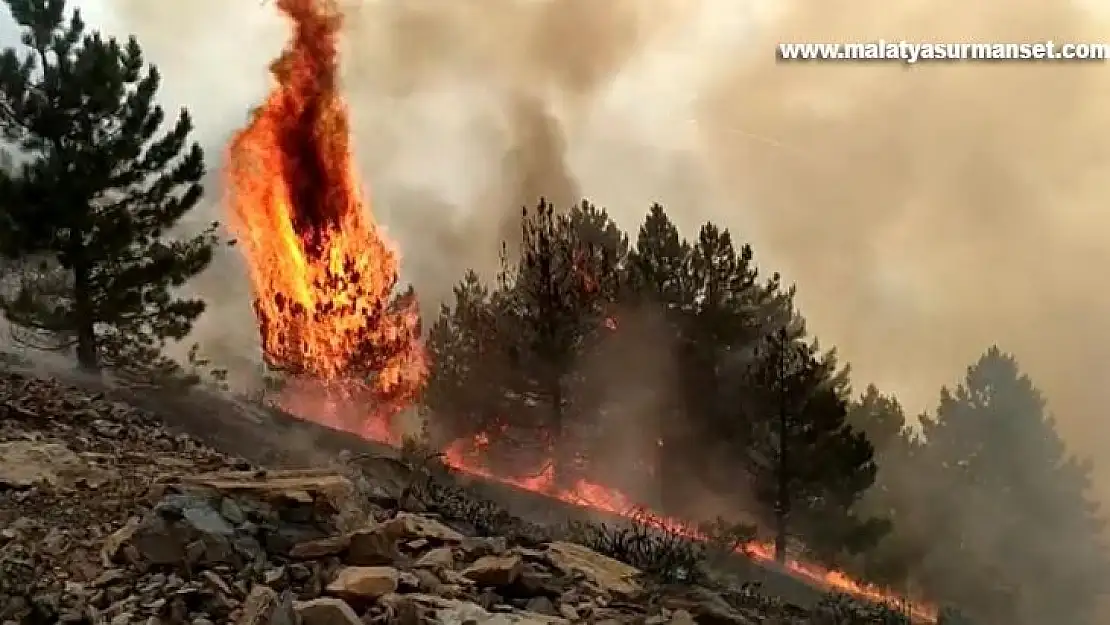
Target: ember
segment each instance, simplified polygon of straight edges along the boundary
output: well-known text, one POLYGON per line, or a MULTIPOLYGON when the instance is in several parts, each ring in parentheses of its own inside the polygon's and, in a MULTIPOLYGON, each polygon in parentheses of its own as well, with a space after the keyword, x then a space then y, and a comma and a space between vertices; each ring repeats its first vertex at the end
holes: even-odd
MULTIPOLYGON (((263 350, 268 363, 293 375, 293 381, 281 399, 284 408, 295 414, 378 441, 398 443, 398 435, 389 420, 416 400, 427 369, 419 339, 418 313, 411 293, 395 297, 399 258, 375 222, 355 177, 349 141, 347 113, 336 86, 338 12, 328 0, 278 0, 277 5, 294 23, 294 38, 271 69, 277 83, 248 126, 233 139, 228 156, 228 210, 249 268, 263 350)), ((456 469, 548 495, 562 501, 615 514, 639 508, 622 493, 604 485, 583 480, 562 491, 555 486, 550 462, 535 476, 519 479, 491 474, 482 461, 482 449, 489 437, 456 441, 446 449, 446 462, 456 469)), ((904 603, 895 595, 858 583, 841 573, 790 560, 788 570, 816 584, 878 602, 904 603)), ((765 544, 749 544, 743 550, 753 558, 771 562, 774 548, 765 544)), ((699 539, 697 532, 677 519, 661 519, 660 523, 676 533, 699 539)), ((935 621, 935 609, 918 607, 913 613, 918 620, 935 621)), ((616 330, 616 321, 609 317, 605 325, 616 330)))

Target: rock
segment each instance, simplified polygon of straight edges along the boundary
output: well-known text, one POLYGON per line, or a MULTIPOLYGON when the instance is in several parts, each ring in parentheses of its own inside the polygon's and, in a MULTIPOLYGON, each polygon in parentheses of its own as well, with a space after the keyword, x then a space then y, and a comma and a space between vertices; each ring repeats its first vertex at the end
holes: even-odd
POLYGON ((94 489, 115 478, 114 474, 90 465, 64 444, 30 441, 0 442, 0 485, 8 488, 25 489, 38 485, 72 487, 81 484, 94 489))
POLYGON ((582 574, 600 590, 615 595, 625 597, 633 596, 641 590, 641 586, 636 580, 642 573, 636 568, 595 552, 581 545, 565 542, 548 543, 545 553, 551 565, 566 575, 582 574))
POLYGON ((570 621, 575 622, 579 620, 579 613, 575 607, 566 603, 558 605, 558 613, 564 618, 570 621))
POLYGON ((430 568, 434 569, 445 568, 453 568, 455 560, 454 557, 454 551, 450 546, 446 546, 430 550, 417 559, 413 566, 419 568, 430 568))
POLYGON ((395 568, 383 566, 367 567, 350 566, 340 569, 334 580, 326 586, 326 590, 330 595, 349 600, 360 600, 375 599, 387 594, 395 592, 398 587, 400 579, 399 571, 395 568))
POLYGON ((697 624, 714 625, 755 625, 751 619, 735 610, 718 594, 702 587, 688 587, 662 598, 662 605, 677 612, 684 611, 691 613, 697 624))
POLYGON ((569 621, 562 618, 527 612, 492 613, 473 602, 449 599, 434 595, 411 594, 391 597, 388 602, 396 612, 401 604, 408 603, 424 611, 433 613, 431 619, 424 622, 430 625, 569 625, 569 621))
POLYGON ((347 550, 351 539, 351 535, 337 535, 298 543, 290 549, 288 556, 299 559, 318 559, 332 555, 338 555, 347 550))
POLYGON ((109 568, 116 562, 123 547, 129 543, 133 537, 135 532, 141 524, 142 519, 138 516, 131 516, 122 527, 111 534, 103 541, 101 549, 101 556, 102 564, 105 568, 109 568))
POLYGON ((461 550, 470 558, 480 558, 487 555, 500 555, 508 550, 507 538, 502 537, 466 537, 460 545, 461 550))
POLYGON ((697 625, 697 623, 689 612, 685 610, 679 609, 672 614, 670 619, 668 625, 697 625))
POLYGON ((531 598, 525 605, 525 609, 530 612, 550 616, 559 616, 560 614, 551 600, 543 596, 531 598))
POLYGON ((395 540, 406 540, 422 538, 431 541, 437 541, 441 543, 451 543, 460 544, 467 538, 457 531, 434 519, 406 512, 399 512, 395 517, 382 524, 382 530, 395 540))
POLYGON ((491 555, 482 557, 465 569, 462 573, 464 577, 482 586, 503 587, 512 585, 520 575, 523 568, 523 559, 517 555, 498 556, 491 555))
POLYGON ((240 617, 235 621, 236 625, 269 625, 279 603, 279 596, 269 587, 258 585, 253 588, 244 603, 240 617))
POLYGON ((297 602, 294 607, 303 625, 361 625, 361 621, 350 605, 341 599, 330 597, 323 597, 303 602, 297 602))
POLYGON ((223 564, 240 566, 244 563, 233 546, 234 529, 206 500, 195 496, 179 494, 166 496, 132 533, 131 542, 145 561, 156 565, 223 564))
POLYGON ((344 559, 348 564, 358 566, 380 566, 392 564, 402 557, 396 545, 396 540, 389 535, 384 529, 369 529, 356 531, 350 535, 348 548, 344 559))

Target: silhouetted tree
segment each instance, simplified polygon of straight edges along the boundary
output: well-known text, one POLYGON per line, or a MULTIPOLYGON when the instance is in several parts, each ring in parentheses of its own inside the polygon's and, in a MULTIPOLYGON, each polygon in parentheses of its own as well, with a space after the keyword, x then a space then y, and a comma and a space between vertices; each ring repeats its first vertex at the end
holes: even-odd
POLYGON ((1002 622, 1025 625, 1053 622, 1083 624, 1096 622, 1096 606, 1106 586, 1109 559, 1103 539, 1104 524, 1089 496, 1091 466, 1069 455, 1040 393, 1011 356, 992 346, 968 371, 964 381, 953 390, 943 389, 935 418, 922 420, 932 491, 923 493, 922 511, 942 509, 946 514, 932 536, 929 586, 936 598, 963 607, 975 622, 1002 622))
POLYGON ((642 344, 641 353, 650 352, 651 356, 637 358, 633 350, 622 368, 634 371, 645 379, 639 394, 650 393, 651 415, 640 413, 641 418, 654 416, 654 422, 645 425, 658 437, 650 461, 655 477, 654 503, 667 512, 681 512, 693 495, 688 487, 693 473, 691 460, 700 454, 698 431, 688 412, 690 398, 681 384, 687 378, 678 357, 687 352, 684 336, 695 304, 689 284, 691 249, 661 205, 655 204, 650 209, 639 229, 635 243, 628 256, 627 283, 621 302, 632 311, 619 325, 616 340, 642 344), (652 359, 665 359, 670 368, 666 383, 659 383, 659 362, 652 359), (653 369, 645 375, 641 370, 645 367, 653 369))
POLYGON ((506 399, 502 383, 504 359, 503 337, 498 326, 498 313, 493 296, 474 271, 468 271, 453 292, 453 302, 442 305, 440 315, 430 329, 426 343, 431 368, 427 384, 422 397, 424 407, 432 412, 437 434, 449 440, 495 431, 499 424, 499 417, 505 410, 506 399))
POLYGON ((565 213, 556 213, 553 206, 542 201, 535 211, 525 211, 519 258, 504 258, 499 284, 501 303, 499 315, 507 356, 506 384, 515 405, 505 413, 506 433, 524 446, 550 453, 560 479, 573 474, 581 446, 572 441, 578 437, 572 422, 575 406, 573 392, 581 380, 576 379, 575 364, 611 331, 611 308, 621 284, 622 263, 627 252, 627 240, 604 211, 585 203, 565 213))
POLYGON ((882 521, 856 517, 855 504, 874 481, 876 473, 872 447, 863 433, 855 430, 847 423, 846 372, 838 371, 833 354, 820 355, 817 346, 793 338, 786 327, 768 334, 756 353, 750 370, 751 396, 746 407, 752 428, 752 448, 749 463, 756 498, 774 513, 776 558, 785 559, 788 536, 800 537, 810 552, 829 560, 842 551, 857 552, 869 547, 888 529, 882 521))
POLYGON ((630 298, 638 303, 657 303, 667 311, 680 312, 689 308, 692 304, 688 279, 690 275, 690 245, 682 239, 678 230, 661 205, 653 204, 639 229, 635 244, 628 257, 628 277, 630 298))
POLYGON ((874 456, 878 469, 875 482, 864 494, 858 506, 859 512, 890 521, 892 528, 875 547, 860 555, 851 565, 870 581, 895 587, 904 593, 909 589, 918 587, 914 574, 928 547, 928 537, 934 528, 924 524, 920 508, 921 485, 920 438, 908 425, 902 406, 893 396, 883 394, 872 384, 849 408, 848 422, 855 429, 864 433, 875 449, 874 456))
POLYGON ((767 332, 776 327, 790 326, 792 293, 781 289, 777 274, 763 281, 754 262, 752 247, 746 245, 736 250, 730 232, 707 222, 690 248, 687 274, 684 278, 689 298, 681 329, 681 384, 685 393, 686 407, 702 449, 697 456, 702 465, 693 467, 713 490, 722 490, 734 484, 736 463, 750 444, 750 425, 744 413, 735 409, 736 404, 748 390, 736 381, 744 379, 751 355, 767 332))
POLYGON ((20 150, 21 164, 15 175, 0 175, 0 192, 8 199, 0 226, 3 253, 13 257, 39 257, 58 264, 68 275, 67 294, 44 302, 29 288, 5 303, 5 312, 14 323, 66 339, 66 346, 75 346, 79 363, 86 369, 153 361, 172 368, 160 355, 164 341, 183 339, 204 309, 203 301, 178 297, 172 292, 209 265, 216 243, 215 224, 198 236, 174 240, 165 236, 200 200, 204 162, 201 148, 188 140, 194 124, 184 110, 171 128, 162 133, 165 114, 155 101, 161 78, 155 68, 146 66, 138 42, 133 38, 123 44, 87 30, 77 10, 67 16, 64 0, 5 0, 11 14, 23 31, 24 49, 8 48, 0 58, 0 130, 20 150))

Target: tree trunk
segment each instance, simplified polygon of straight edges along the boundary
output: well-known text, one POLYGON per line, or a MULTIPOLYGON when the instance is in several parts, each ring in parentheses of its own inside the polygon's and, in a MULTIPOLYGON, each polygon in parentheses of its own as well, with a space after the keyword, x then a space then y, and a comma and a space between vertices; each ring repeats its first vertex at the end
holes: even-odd
POLYGON ((77 360, 80 368, 88 372, 100 373, 100 368, 95 331, 95 321, 92 308, 92 296, 89 283, 89 268, 82 257, 84 253, 78 252, 74 261, 74 306, 77 344, 76 349, 77 360))
POLYGON ((781 336, 782 341, 779 350, 779 378, 778 382, 779 390, 778 441, 777 493, 775 509, 775 559, 780 564, 785 564, 786 558, 787 523, 789 512, 789 462, 788 455, 789 445, 788 436, 789 432, 788 423, 789 399, 786 386, 788 372, 785 351, 785 336, 781 336))
POLYGON ((573 460, 567 457, 566 451, 575 447, 575 442, 565 440, 565 417, 564 394, 561 381, 556 374, 549 382, 549 395, 552 402, 553 420, 549 433, 554 445, 551 460, 553 464, 553 480, 557 487, 562 488, 571 486, 573 471, 566 465, 573 460))

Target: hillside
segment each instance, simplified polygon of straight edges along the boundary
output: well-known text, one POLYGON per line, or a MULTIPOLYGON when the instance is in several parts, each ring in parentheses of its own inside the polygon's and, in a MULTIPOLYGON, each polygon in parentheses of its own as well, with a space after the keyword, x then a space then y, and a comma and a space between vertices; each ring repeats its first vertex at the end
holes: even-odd
POLYGON ((840 600, 816 601, 817 592, 797 593, 792 604, 764 588, 715 574, 697 577, 677 569, 643 571, 571 541, 595 536, 640 541, 622 553, 647 565, 667 557, 680 568, 690 546, 665 537, 558 521, 573 513, 532 496, 488 485, 463 484, 446 473, 411 464, 397 454, 272 413, 237 409, 225 400, 201 395, 186 397, 78 387, 10 372, 0 379, 0 623, 304 623, 647 623, 814 624, 882 622, 864 606, 840 600), (514 506, 544 525, 507 513, 514 506))

